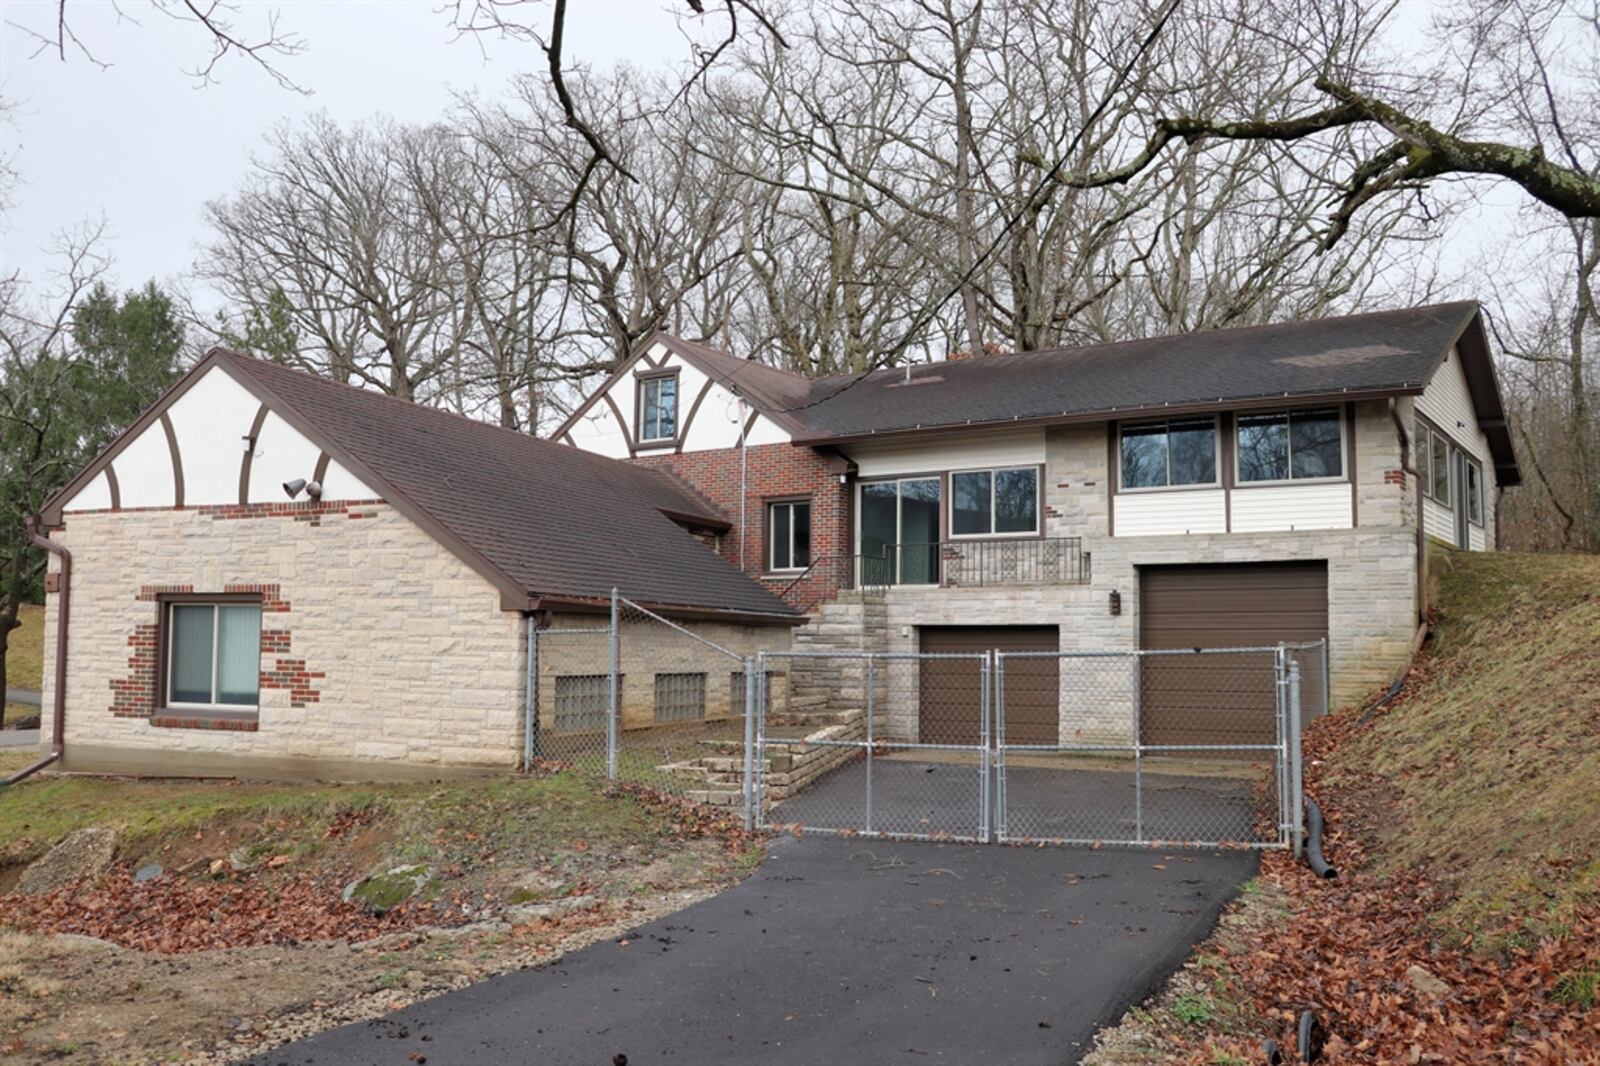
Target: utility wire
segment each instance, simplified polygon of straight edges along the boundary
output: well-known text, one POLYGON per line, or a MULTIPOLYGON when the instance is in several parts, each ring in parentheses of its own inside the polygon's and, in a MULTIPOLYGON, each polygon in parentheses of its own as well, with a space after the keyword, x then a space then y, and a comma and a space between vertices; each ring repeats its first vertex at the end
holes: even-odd
POLYGON ((1036 205, 1042 194, 1046 203, 1057 184, 1052 177, 1065 167, 1091 128, 1110 105, 1134 69, 1155 42, 1182 0, 1167 0, 1133 56, 1119 70, 1112 84, 1076 132, 1067 146, 1027 198, 1022 208, 1010 216, 983 252, 949 290, 926 305, 896 344, 880 351, 871 365, 840 388, 823 397, 781 410, 790 413, 807 409, 838 397, 884 366, 886 360, 902 349, 923 329, 949 300, 957 296, 1000 247, 1005 238, 1036 205))

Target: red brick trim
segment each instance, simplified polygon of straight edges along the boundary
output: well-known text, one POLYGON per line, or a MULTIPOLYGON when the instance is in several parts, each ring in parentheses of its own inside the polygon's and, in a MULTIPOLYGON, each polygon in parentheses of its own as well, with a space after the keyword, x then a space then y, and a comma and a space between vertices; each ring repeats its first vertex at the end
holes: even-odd
POLYGON ((249 732, 259 732, 259 722, 256 718, 227 717, 182 716, 174 714, 153 716, 150 720, 150 725, 154 727, 249 732))
POLYGON ((122 514, 183 511, 194 512, 220 519, 311 516, 345 511, 349 517, 371 517, 376 513, 369 510, 358 512, 354 509, 385 505, 388 501, 380 497, 356 500, 314 501, 287 501, 283 503, 221 504, 196 505, 180 508, 165 505, 157 506, 72 509, 63 514, 63 523, 79 515, 122 514))

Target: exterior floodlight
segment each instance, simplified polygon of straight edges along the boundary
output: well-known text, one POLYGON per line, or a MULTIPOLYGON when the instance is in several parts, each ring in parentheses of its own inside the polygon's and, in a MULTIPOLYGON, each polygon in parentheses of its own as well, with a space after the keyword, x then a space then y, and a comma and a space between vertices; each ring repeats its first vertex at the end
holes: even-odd
POLYGON ((305 490, 309 498, 313 500, 320 500, 323 490, 321 483, 313 480, 305 483, 305 490))
POLYGON ((307 487, 307 483, 305 479, 296 479, 283 483, 283 489, 291 500, 296 498, 302 490, 307 487))

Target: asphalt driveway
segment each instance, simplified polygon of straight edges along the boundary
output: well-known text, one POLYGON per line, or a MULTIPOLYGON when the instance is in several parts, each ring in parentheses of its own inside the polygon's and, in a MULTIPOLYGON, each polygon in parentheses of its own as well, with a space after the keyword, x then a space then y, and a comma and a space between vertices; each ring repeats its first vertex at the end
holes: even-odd
POLYGON ((572 954, 557 964, 495 978, 377 1020, 346 1026, 257 1057, 261 1064, 342 1063, 540 1063, 606 1066, 620 1053, 634 1066, 657 1062, 790 1064, 915 1062, 1065 1064, 1078 1060, 1095 1030, 1155 988, 1211 929, 1222 905, 1256 869, 1254 854, 905 843, 814 836, 778 839, 761 871, 730 891, 635 931, 626 945, 608 941, 572 954))

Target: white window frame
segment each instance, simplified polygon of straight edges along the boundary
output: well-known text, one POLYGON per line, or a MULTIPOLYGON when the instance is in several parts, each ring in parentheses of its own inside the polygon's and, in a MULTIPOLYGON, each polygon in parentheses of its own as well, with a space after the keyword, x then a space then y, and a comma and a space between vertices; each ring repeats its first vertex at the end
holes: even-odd
POLYGON ((1042 517, 1042 492, 1043 474, 1039 464, 1018 464, 990 467, 978 467, 947 471, 945 475, 945 493, 949 501, 941 499, 941 505, 945 510, 945 524, 948 530, 947 536, 952 540, 1011 539, 1022 539, 1040 536, 1042 517), (996 531, 992 528, 996 519, 996 504, 997 479, 994 475, 999 472, 1030 470, 1035 476, 1035 520, 1033 530, 996 531), (987 533, 955 533, 955 502, 954 479, 957 475, 987 473, 991 475, 990 496, 990 512, 991 531, 987 533))
POLYGON ((1463 452, 1467 483, 1462 489, 1468 509, 1468 523, 1484 529, 1484 504, 1485 486, 1482 463, 1467 453, 1463 452), (1477 486, 1476 501, 1470 487, 1475 475, 1477 486))
POLYGON ((1461 450, 1443 433, 1419 418, 1416 422, 1417 470, 1423 480, 1423 498, 1453 512, 1457 491, 1451 458, 1453 453, 1461 450), (1445 479, 1446 495, 1442 499, 1433 493, 1433 456, 1432 443, 1435 438, 1444 443, 1445 451, 1445 479))
POLYGON ((1127 487, 1124 479, 1122 438, 1124 430, 1130 428, 1141 428, 1159 425, 1168 427, 1174 421, 1200 421, 1203 417, 1198 415, 1191 418, 1144 419, 1118 422, 1116 435, 1117 475, 1116 492, 1129 494, 1179 492, 1198 490, 1217 489, 1222 487, 1221 476, 1223 465, 1220 452, 1222 431, 1221 415, 1213 415, 1211 419, 1213 426, 1213 468, 1216 474, 1211 482, 1201 482, 1170 485, 1171 464, 1170 443, 1167 452, 1167 470, 1169 484, 1158 486, 1127 487))
MULTIPOLYGON (((789 556, 792 565, 785 567, 775 566, 774 553, 776 543, 771 536, 774 526, 773 512, 779 507, 792 507, 804 505, 810 512, 812 501, 809 497, 772 500, 766 504, 767 512, 765 517, 767 542, 765 549, 766 572, 777 574, 802 572, 810 567, 809 561, 805 566, 794 565, 794 518, 791 510, 789 529, 789 556)), ((810 517, 808 512, 808 526, 810 517)))
MULTIPOLYGON (((671 443, 677 441, 681 428, 679 416, 681 409, 681 400, 680 375, 675 371, 667 373, 657 373, 638 379, 639 394, 637 407, 638 415, 638 443, 642 445, 671 443), (674 383, 673 416, 673 434, 665 436, 648 436, 647 412, 648 408, 648 393, 650 388, 669 380, 674 383)), ((657 423, 658 430, 662 420, 658 416, 657 423)), ((661 405, 658 398, 657 405, 659 411, 661 405)))
POLYGON ((1282 409, 1238 411, 1232 421, 1233 485, 1236 490, 1267 486, 1311 485, 1348 483, 1349 479, 1348 428, 1344 406, 1319 406, 1282 409), (1283 415, 1290 420, 1285 425, 1292 427, 1292 414, 1306 414, 1332 410, 1336 414, 1339 431, 1339 450, 1341 471, 1340 475, 1293 478, 1293 459, 1292 428, 1286 439, 1286 460, 1290 477, 1279 479, 1245 481, 1240 475, 1239 416, 1283 415))
POLYGON ((258 638, 256 655, 257 701, 252 704, 217 703, 220 647, 220 608, 224 606, 237 607, 255 607, 258 613, 258 635, 260 631, 261 606, 259 602, 236 602, 201 600, 171 600, 163 602, 162 608, 165 613, 162 622, 165 635, 165 659, 161 681, 162 707, 168 709, 191 710, 246 716, 259 714, 260 696, 260 643, 258 638), (173 614, 178 607, 190 608, 207 607, 212 609, 211 668, 210 689, 213 702, 201 703, 176 701, 171 698, 172 686, 172 663, 176 640, 173 614))

